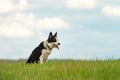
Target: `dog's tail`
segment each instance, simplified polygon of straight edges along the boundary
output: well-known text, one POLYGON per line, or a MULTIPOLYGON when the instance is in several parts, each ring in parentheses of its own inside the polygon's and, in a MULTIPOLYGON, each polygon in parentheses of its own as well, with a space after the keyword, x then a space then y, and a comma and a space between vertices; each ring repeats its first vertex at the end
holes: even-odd
POLYGON ((31 55, 26 62, 27 63, 25 64, 32 63, 32 60, 31 55))
POLYGON ((26 64, 31 63, 30 59, 29 58, 26 62, 26 64))

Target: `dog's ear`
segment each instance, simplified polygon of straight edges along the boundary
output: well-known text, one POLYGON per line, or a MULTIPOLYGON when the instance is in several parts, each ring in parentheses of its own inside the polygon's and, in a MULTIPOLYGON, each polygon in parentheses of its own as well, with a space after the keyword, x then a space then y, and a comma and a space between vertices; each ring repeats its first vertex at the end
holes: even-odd
POLYGON ((52 38, 53 35, 51 31, 49 34, 49 38, 48 36, 49 39, 52 38))
POLYGON ((54 35, 54 37, 57 37, 57 31, 54 35))

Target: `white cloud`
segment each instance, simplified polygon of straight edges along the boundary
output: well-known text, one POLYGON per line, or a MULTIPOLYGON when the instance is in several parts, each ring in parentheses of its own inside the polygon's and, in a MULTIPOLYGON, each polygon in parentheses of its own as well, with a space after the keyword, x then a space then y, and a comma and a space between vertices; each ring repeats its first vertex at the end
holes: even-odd
POLYGON ((119 17, 120 17, 120 7, 107 6, 105 6, 102 10, 103 13, 108 16, 119 17))
POLYGON ((92 9, 96 7, 97 3, 97 1, 95 0, 68 0, 66 1, 66 5, 68 8, 77 9, 83 9, 81 8, 86 9, 92 9))
POLYGON ((51 17, 46 17, 42 19, 37 18, 34 14, 19 13, 15 13, 10 15, 9 15, 6 17, 2 17, 3 20, 0 21, 1 25, 0 23, 0 36, 9 37, 18 37, 16 38, 21 37, 29 37, 33 35, 35 33, 33 32, 37 30, 50 29, 61 29, 68 28, 69 26, 69 24, 62 19, 58 17, 53 17, 55 16, 51 17))
POLYGON ((33 35, 33 30, 32 30, 29 28, 27 27, 30 26, 31 26, 32 22, 33 21, 31 21, 33 17, 32 18, 32 14, 27 15, 27 14, 18 13, 14 13, 5 17, 2 17, 3 21, 0 21, 1 25, 0 23, 0 36, 7 37, 13 37, 18 38, 29 37, 33 35), (30 22, 28 26, 27 24, 29 22, 30 22))
POLYGON ((42 27, 40 28, 43 29, 41 28, 46 29, 50 29, 63 28, 68 28, 69 24, 63 21, 61 18, 57 17, 46 17, 38 21, 38 26, 42 27))
POLYGON ((24 38, 24 37, 30 37, 33 34, 33 31, 30 30, 26 28, 23 28, 23 27, 18 26, 19 25, 14 23, 13 24, 10 24, 10 25, 9 24, 3 24, 3 25, 1 25, 1 27, 0 27, 0 36, 3 36, 4 37, 24 38), (8 25, 9 25, 9 26, 8 25))
POLYGON ((2 13, 9 12, 12 8, 12 4, 10 0, 1 0, 0 3, 0 13, 2 13))
POLYGON ((27 8, 28 8, 29 4, 28 4, 27 0, 18 0, 18 2, 19 4, 14 5, 16 6, 15 10, 20 9, 18 10, 23 10, 27 8))
POLYGON ((17 0, 16 4, 14 1, 15 0, 0 0, 0 13, 5 13, 13 11, 19 11, 24 10, 28 7, 28 3, 27 0, 17 0))
POLYGON ((28 1, 26 0, 0 0, 0 13, 4 14, 5 13, 11 12, 12 13, 5 15, 7 16, 0 16, 0 36, 7 37, 18 37, 16 38, 20 37, 18 38, 25 37, 29 37, 33 35, 35 33, 33 32, 37 30, 48 29, 64 29, 69 27, 69 24, 62 19, 63 18, 52 16, 54 17, 47 17, 39 18, 33 14, 29 13, 23 13, 23 10, 27 9, 29 6, 28 1))

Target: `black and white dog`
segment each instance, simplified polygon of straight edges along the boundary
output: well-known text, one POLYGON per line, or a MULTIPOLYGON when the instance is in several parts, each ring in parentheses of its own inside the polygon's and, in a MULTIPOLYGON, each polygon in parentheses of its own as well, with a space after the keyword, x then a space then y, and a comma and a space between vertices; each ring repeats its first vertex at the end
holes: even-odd
POLYGON ((33 50, 32 53, 26 62, 27 63, 38 63, 40 59, 40 63, 46 62, 48 58, 48 56, 49 56, 51 52, 54 47, 59 49, 60 42, 59 44, 57 37, 57 32, 53 35, 51 31, 49 34, 49 36, 47 40, 40 43, 40 45, 33 50))

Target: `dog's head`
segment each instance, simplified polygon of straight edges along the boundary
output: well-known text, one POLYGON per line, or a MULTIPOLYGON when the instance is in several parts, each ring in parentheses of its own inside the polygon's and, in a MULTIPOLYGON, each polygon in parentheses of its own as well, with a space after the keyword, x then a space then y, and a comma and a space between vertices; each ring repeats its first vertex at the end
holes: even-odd
POLYGON ((53 35, 52 31, 51 33, 50 31, 49 36, 47 40, 49 46, 53 48, 54 48, 54 47, 59 49, 60 42, 59 44, 57 37, 57 32, 53 35))

